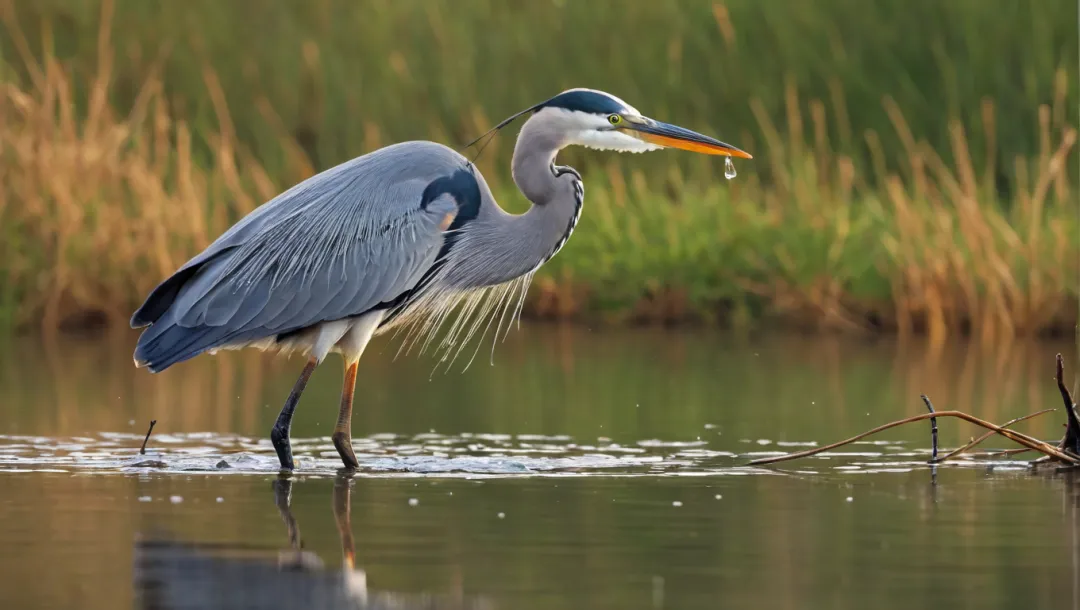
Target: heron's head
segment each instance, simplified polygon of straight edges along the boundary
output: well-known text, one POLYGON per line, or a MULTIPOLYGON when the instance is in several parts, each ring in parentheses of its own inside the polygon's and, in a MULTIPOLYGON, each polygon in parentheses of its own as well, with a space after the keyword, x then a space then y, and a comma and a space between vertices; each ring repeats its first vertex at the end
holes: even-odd
POLYGON ((540 121, 546 129, 558 133, 566 145, 579 145, 595 149, 637 153, 666 148, 677 148, 700 153, 750 159, 751 154, 708 136, 680 127, 643 116, 639 111, 614 95, 591 89, 578 88, 565 91, 527 110, 534 112, 534 119, 540 121))

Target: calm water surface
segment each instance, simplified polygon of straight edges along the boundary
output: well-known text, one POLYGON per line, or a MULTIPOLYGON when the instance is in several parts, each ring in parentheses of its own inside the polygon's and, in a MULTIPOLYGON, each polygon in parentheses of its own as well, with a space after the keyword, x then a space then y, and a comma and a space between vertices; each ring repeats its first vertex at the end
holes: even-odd
MULTIPOLYGON (((0 607, 7 608, 575 608, 1080 608, 1080 478, 1032 471, 1019 459, 940 466, 933 481, 926 465, 929 427, 915 424, 819 457, 759 469, 745 466, 754 457, 838 440, 892 419, 923 412, 919 393, 929 394, 939 409, 961 409, 996 422, 1060 404, 1051 367, 1056 351, 1075 361, 1076 346, 1049 343, 1012 345, 1005 349, 792 338, 741 339, 706 331, 590 331, 526 323, 491 355, 485 347, 465 373, 463 359, 445 374, 430 357, 393 357, 396 346, 385 342, 372 347, 361 365, 353 430, 362 472, 344 477, 328 437, 335 418, 342 371, 334 358, 316 372, 297 412, 293 433, 299 471, 281 480, 266 435, 302 362, 245 352, 202 357, 155 376, 131 367, 131 337, 66 340, 58 347, 21 339, 0 346, 0 607), (144 457, 137 450, 150 418, 158 422, 144 457)), ((1060 412, 1019 425, 1028 433, 1051 440, 1061 436, 1060 412)), ((955 448, 979 432, 959 421, 941 421, 941 444, 955 448)))

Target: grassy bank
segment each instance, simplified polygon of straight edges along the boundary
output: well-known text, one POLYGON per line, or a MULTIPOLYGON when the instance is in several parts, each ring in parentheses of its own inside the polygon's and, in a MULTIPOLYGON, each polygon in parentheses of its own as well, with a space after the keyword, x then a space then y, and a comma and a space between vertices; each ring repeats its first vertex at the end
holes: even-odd
MULTIPOLYGON (((783 23, 815 23, 846 4, 780 21, 778 14, 759 15, 771 28, 749 18, 771 3, 680 4, 680 12, 622 3, 611 27, 647 21, 680 37, 663 36, 660 57, 609 56, 582 23, 607 23, 592 3, 568 2, 562 11, 540 13, 537 4, 472 3, 474 15, 444 15, 451 5, 369 2, 365 16, 334 16, 354 4, 317 3, 301 16, 286 2, 241 21, 244 2, 196 4, 200 11, 171 15, 181 5, 122 2, 99 23, 96 3, 40 3, 5 13, 8 47, 0 73, 0 327, 57 327, 96 315, 121 324, 150 287, 244 214, 289 184, 341 160, 399 139, 424 138, 458 144, 504 115, 548 93, 581 82, 618 92, 646 112, 696 128, 724 125, 724 138, 756 154, 729 183, 715 160, 671 151, 626 159, 603 153, 568 151, 565 161, 582 169, 587 183, 586 209, 579 230, 538 279, 528 305, 534 315, 628 321, 715 321, 751 327, 779 320, 820 328, 925 332, 939 338, 968 332, 990 339, 1073 329, 1077 315, 1080 236, 1076 215, 1076 73, 1060 68, 1071 44, 1050 8, 985 11, 982 3, 906 3, 901 19, 967 20, 963 35, 943 39, 936 68, 945 82, 906 71, 916 48, 894 51, 894 64, 845 51, 849 38, 830 35, 833 55, 811 61, 814 40, 799 54, 783 23), (1048 43, 1033 46, 1008 29, 996 43, 994 57, 979 57, 979 33, 1006 18, 1037 28, 1048 43), (538 22, 559 33, 543 71, 526 50, 540 47, 538 22), (500 57, 491 74, 528 76, 522 84, 476 73, 481 57, 500 57), (474 33, 511 14, 514 18, 479 42, 474 33), (160 30, 167 21, 194 37, 181 39, 160 30), (973 78, 1001 68, 1001 83, 973 78), (466 57, 448 72, 444 53, 466 57), (414 33, 402 20, 426 14, 414 33), (718 114, 711 100, 720 90, 726 103, 718 114), (368 30, 348 37, 348 23, 368 30), (1000 68, 1002 55, 1018 63, 1000 68)), ((506 207, 520 211, 525 204, 506 178, 511 131, 490 146, 479 163, 506 207)), ((880 7, 860 18, 891 23, 880 7)), ((912 30, 927 44, 935 29, 912 30)))

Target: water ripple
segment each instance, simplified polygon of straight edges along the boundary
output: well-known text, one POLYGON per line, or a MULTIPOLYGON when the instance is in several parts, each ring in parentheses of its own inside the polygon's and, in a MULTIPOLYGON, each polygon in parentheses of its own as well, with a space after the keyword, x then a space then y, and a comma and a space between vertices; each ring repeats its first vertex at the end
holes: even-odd
MULTIPOLYGON (((408 436, 383 433, 354 439, 354 448, 361 465, 359 476, 386 477, 412 476, 474 478, 537 476, 651 476, 730 476, 758 474, 801 476, 830 472, 836 474, 899 473, 925 468, 928 452, 899 442, 873 442, 863 451, 828 451, 801 461, 814 463, 812 468, 745 467, 750 459, 784 453, 766 450, 734 452, 710 448, 708 442, 649 439, 621 444, 605 437, 583 443, 565 435, 439 434, 432 432, 408 436)), ((171 472, 231 474, 264 474, 278 471, 277 458, 268 439, 216 433, 154 434, 146 456, 137 452, 143 435, 105 431, 93 437, 57 437, 0 435, 0 472, 171 472)), ((292 439, 298 474, 335 475, 342 466, 329 437, 292 439)), ((759 447, 772 444, 784 447, 815 446, 817 441, 780 442, 744 439, 740 442, 759 447)), ((985 462, 959 458, 950 467, 985 467, 985 462)), ((1025 468, 1024 462, 994 461, 994 468, 1025 468)))
MULTIPOLYGON (((693 474, 743 474, 769 471, 737 465, 735 453, 703 449, 704 442, 663 441, 652 439, 626 445, 603 438, 581 444, 568 436, 484 434, 468 433, 450 436, 432 433, 404 436, 384 433, 354 439, 354 449, 362 466, 360 476, 450 476, 471 478, 501 476, 663 476, 693 474)), ((268 439, 211 433, 155 434, 145 456, 138 453, 142 435, 106 431, 94 437, 55 437, 0 435, 0 472, 42 471, 143 472, 150 471, 233 474, 277 472, 279 463, 268 439)), ((292 439, 297 471, 306 474, 335 474, 341 463, 329 437, 292 439)))

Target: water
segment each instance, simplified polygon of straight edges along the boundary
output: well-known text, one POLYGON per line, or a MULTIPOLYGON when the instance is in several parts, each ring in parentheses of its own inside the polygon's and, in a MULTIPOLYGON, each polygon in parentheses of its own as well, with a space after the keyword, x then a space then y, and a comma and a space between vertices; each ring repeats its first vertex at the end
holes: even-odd
POLYGON ((737 174, 736 170, 730 156, 725 157, 725 178, 728 180, 734 179, 737 174))
MULTIPOLYGON (((251 607, 368 608, 704 608, 762 606, 787 608, 1080 607, 1080 482, 1063 473, 1031 472, 1021 458, 942 465, 933 479, 927 467, 929 424, 902 428, 822 456, 756 469, 745 465, 751 458, 821 444, 924 410, 918 395, 925 391, 940 409, 960 409, 997 422, 1061 403, 1052 379, 1054 352, 1075 359, 1068 344, 1020 344, 1004 349, 819 339, 737 339, 712 331, 577 331, 528 322, 495 351, 495 361, 432 376, 433 360, 411 357, 392 361, 393 345, 374 344, 359 371, 354 431, 361 472, 344 477, 328 437, 334 423, 341 372, 337 360, 317 370, 298 409, 293 434, 299 471, 279 481, 267 432, 302 363, 244 352, 197 359, 155 376, 130 366, 130 337, 45 345, 27 339, 0 347, 3 420, 0 427, 0 598, 11 608, 251 607), (150 418, 158 420, 144 456, 137 453, 150 418)), ((956 420, 939 422, 942 447, 957 447, 979 432, 956 420)), ((1049 440, 1061 435, 1061 421, 1053 414, 1017 426, 1023 431, 1049 440)))

